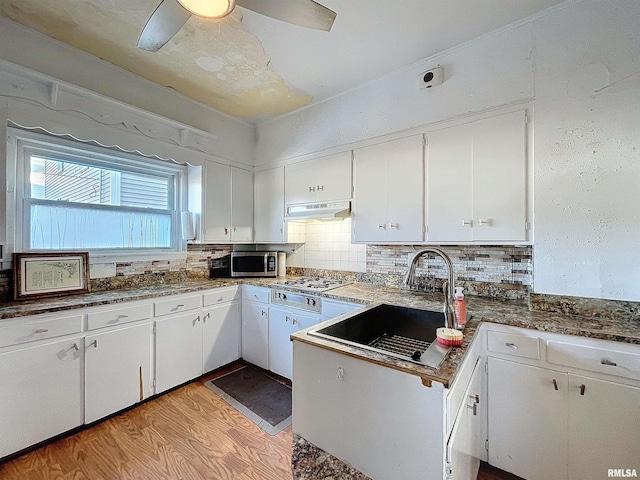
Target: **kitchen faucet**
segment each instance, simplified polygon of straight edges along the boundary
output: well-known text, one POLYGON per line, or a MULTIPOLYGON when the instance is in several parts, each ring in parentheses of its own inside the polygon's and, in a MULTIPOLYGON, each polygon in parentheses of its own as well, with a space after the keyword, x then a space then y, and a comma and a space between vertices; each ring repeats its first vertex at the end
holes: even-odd
POLYGON ((428 247, 417 252, 410 263, 406 274, 403 280, 403 284, 409 287, 413 286, 415 281, 415 268, 420 257, 426 253, 434 253, 442 257, 448 268, 449 275, 448 280, 443 283, 444 303, 445 325, 448 328, 456 328, 457 325, 455 313, 453 306, 455 289, 454 282, 455 277, 453 264, 450 258, 445 252, 438 248, 432 247, 428 247))

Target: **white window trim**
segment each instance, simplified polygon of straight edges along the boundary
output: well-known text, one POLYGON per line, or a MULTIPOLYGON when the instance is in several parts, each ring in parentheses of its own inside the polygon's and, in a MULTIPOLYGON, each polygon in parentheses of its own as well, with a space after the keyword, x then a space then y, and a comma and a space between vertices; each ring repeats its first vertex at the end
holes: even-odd
POLYGON ((92 250, 90 256, 90 264, 118 263, 138 261, 167 260, 183 260, 187 258, 186 241, 182 239, 179 212, 187 206, 187 169, 184 165, 142 155, 134 155, 120 151, 114 151, 107 148, 60 137, 9 127, 7 131, 8 145, 7 155, 8 171, 8 224, 8 241, 6 257, 13 252, 29 250, 24 243, 28 237, 27 226, 25 220, 25 208, 29 202, 24 200, 25 190, 29 187, 28 180, 30 173, 30 164, 25 158, 27 153, 36 153, 41 149, 45 151, 55 151, 59 158, 72 160, 80 158, 87 158, 99 165, 112 168, 125 164, 130 170, 148 173, 150 163, 160 173, 175 176, 176 189, 171 186, 169 194, 172 200, 175 226, 172 241, 177 249, 135 249, 119 251, 115 250, 92 250))

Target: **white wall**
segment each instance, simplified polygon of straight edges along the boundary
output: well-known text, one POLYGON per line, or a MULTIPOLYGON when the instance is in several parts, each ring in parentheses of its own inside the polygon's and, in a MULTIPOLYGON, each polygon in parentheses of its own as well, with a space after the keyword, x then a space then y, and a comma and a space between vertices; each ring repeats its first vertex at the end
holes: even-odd
POLYGON ((255 164, 275 162, 349 144, 377 136, 521 101, 534 99, 534 292, 640 301, 640 28, 640 3, 636 0, 586 0, 566 3, 526 22, 485 37, 322 103, 259 125, 255 164), (429 91, 419 91, 416 86, 419 73, 440 63, 445 68, 445 84, 429 91))

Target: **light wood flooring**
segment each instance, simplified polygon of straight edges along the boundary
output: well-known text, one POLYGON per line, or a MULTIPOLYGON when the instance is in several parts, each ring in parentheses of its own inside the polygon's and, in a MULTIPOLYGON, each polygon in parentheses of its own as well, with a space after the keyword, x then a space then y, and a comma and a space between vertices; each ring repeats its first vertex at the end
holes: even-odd
MULTIPOLYGON (((13 460, 0 465, 0 480, 124 480, 128 479, 151 480, 225 480, 292 480, 290 463, 292 431, 290 426, 273 437, 267 434, 204 386, 204 382, 230 370, 212 374, 80 432, 55 441, 13 460)), ((509 480, 517 478, 483 465, 477 480, 509 480)))

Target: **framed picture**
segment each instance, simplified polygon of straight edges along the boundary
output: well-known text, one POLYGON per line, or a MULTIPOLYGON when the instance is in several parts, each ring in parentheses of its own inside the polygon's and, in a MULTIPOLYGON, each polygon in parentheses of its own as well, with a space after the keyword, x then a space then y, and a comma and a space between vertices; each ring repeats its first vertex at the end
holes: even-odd
POLYGON ((89 275, 89 252, 57 252, 53 253, 13 253, 14 277, 14 300, 34 299, 46 297, 85 293, 90 292, 89 275))

